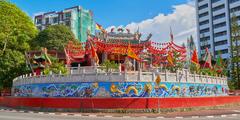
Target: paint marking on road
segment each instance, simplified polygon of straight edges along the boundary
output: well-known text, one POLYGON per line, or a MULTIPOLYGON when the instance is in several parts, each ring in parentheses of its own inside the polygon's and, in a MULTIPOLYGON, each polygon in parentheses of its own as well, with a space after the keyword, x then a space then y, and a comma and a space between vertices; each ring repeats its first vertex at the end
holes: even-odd
POLYGON ((21 110, 17 112, 23 113, 26 112, 21 110))
POLYGON ((208 118, 214 118, 214 116, 205 116, 208 118))
POLYGON ((161 116, 155 118, 161 119, 165 118, 161 116))
POLYGON ((183 117, 174 117, 177 119, 183 119, 183 117))
POLYGON ((89 117, 98 117, 96 115, 90 114, 89 117))
POLYGON ((60 115, 67 116, 69 115, 67 113, 63 113, 60 115))
POLYGON ((232 114, 232 116, 237 116, 237 114, 232 114))
POLYGON ((192 118, 199 118, 199 116, 192 116, 192 118))
POLYGON ((50 115, 55 115, 55 113, 47 113, 50 115))
POLYGON ((108 117, 109 118, 114 116, 106 115, 103 117, 108 117))
POLYGON ((38 114, 44 114, 44 112, 38 112, 38 114))
POLYGON ((235 112, 240 112, 240 110, 232 110, 235 112))
POLYGON ((221 117, 227 117, 227 115, 221 115, 221 117))
POLYGON ((145 116, 141 116, 141 118, 148 118, 145 116))
POLYGON ((74 114, 74 116, 82 117, 81 116, 83 115, 79 114, 74 114))

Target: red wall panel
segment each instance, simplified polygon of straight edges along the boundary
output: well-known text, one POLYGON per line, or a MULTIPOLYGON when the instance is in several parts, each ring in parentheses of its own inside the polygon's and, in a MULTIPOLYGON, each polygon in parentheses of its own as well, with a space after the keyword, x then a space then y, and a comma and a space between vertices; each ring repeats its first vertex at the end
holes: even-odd
POLYGON ((0 97, 0 105, 2 105, 10 107, 30 107, 51 108, 63 108, 82 109, 86 108, 91 109, 119 109, 117 108, 126 109, 140 109, 163 108, 183 108, 192 107, 209 106, 213 106, 234 103, 240 103, 240 96, 227 96, 225 97, 210 97, 188 98, 33 98, 11 97, 0 97))

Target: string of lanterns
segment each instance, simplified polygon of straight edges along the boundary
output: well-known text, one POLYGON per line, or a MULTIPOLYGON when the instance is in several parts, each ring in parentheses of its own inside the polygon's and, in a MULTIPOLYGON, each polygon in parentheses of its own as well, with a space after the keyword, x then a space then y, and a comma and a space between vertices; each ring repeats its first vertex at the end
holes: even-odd
MULTIPOLYGON (((126 55, 128 49, 129 43, 121 40, 114 40, 110 42, 106 42, 98 38, 94 37, 95 38, 92 38, 86 42, 84 42, 77 44, 77 45, 70 42, 66 47, 65 50, 69 57, 73 58, 77 56, 83 56, 91 53, 91 49, 89 44, 90 40, 93 44, 95 50, 97 50, 97 52, 102 52, 112 54, 119 54, 126 55)), ((175 52, 179 55, 177 59, 176 57, 176 62, 182 62, 186 60, 186 49, 185 47, 176 45, 173 41, 168 42, 164 43, 160 43, 151 41, 148 41, 146 42, 134 44, 130 44, 132 51, 136 53, 138 55, 140 55, 143 50, 143 49, 147 49, 148 53, 152 54, 153 59, 153 63, 167 63, 167 55, 169 54, 169 50, 171 52, 175 52)))

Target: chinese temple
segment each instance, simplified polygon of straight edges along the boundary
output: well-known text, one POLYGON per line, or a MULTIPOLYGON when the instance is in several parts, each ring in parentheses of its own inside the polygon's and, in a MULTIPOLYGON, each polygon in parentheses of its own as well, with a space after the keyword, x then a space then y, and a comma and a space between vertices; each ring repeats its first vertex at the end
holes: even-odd
POLYGON ((137 31, 133 33, 128 29, 120 28, 116 30, 114 28, 109 32, 103 32, 99 33, 95 36, 88 36, 87 42, 76 45, 70 42, 66 47, 65 51, 67 58, 67 65, 75 65, 72 63, 77 63, 83 65, 94 65, 93 61, 91 60, 93 51, 97 52, 96 53, 100 63, 107 59, 111 61, 115 61, 117 63, 124 63, 128 55, 129 45, 133 53, 137 55, 141 59, 130 58, 130 62, 137 68, 138 63, 141 62, 146 65, 161 66, 165 67, 168 66, 172 66, 169 63, 169 55, 173 59, 175 59, 171 61, 178 62, 182 62, 186 60, 186 48, 183 46, 176 45, 173 40, 173 36, 171 33, 171 41, 164 43, 160 43, 151 41, 152 34, 149 34, 146 39, 142 39, 142 34, 137 31), (178 54, 178 58, 174 58, 174 54, 178 54))

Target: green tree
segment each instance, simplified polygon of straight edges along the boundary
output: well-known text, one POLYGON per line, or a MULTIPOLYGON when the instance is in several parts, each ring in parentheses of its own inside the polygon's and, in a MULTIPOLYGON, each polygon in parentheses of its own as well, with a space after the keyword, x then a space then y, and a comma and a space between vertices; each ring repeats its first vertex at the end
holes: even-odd
POLYGON ((103 66, 106 72, 110 72, 114 70, 114 69, 118 69, 119 65, 117 64, 113 61, 106 60, 100 65, 103 66))
POLYGON ((240 61, 239 57, 240 53, 240 44, 239 46, 240 38, 240 28, 238 24, 238 20, 236 16, 234 14, 233 17, 231 19, 231 79, 232 85, 234 85, 236 86, 232 88, 240 89, 240 71, 239 67, 240 61))
POLYGON ((68 42, 68 41, 73 40, 75 41, 75 39, 74 35, 70 29, 70 28, 64 25, 54 25, 47 27, 47 28, 40 32, 39 33, 33 43, 33 47, 36 49, 40 49, 40 47, 44 47, 50 50, 60 50, 62 51, 64 47, 68 42))
POLYGON ((58 74, 60 73, 60 70, 63 75, 67 75, 68 74, 68 70, 65 66, 64 62, 63 61, 59 61, 59 59, 55 57, 51 56, 48 56, 50 59, 52 63, 51 65, 47 66, 46 67, 44 70, 44 74, 47 75, 51 74, 50 73, 51 70, 53 72, 51 73, 58 74))
POLYGON ((176 51, 173 51, 173 60, 174 66, 170 66, 166 68, 172 72, 176 72, 179 68, 181 71, 181 68, 182 70, 185 64, 185 62, 184 61, 180 62, 180 59, 179 59, 181 55, 181 53, 176 51))
POLYGON ((0 0, 0 67, 0 83, 1 87, 10 87, 13 79, 18 76, 28 71, 27 70, 25 63, 25 57, 24 55, 25 51, 29 50, 30 48, 30 44, 32 40, 36 35, 37 34, 37 30, 34 25, 30 17, 29 17, 15 5, 5 0, 0 0))

